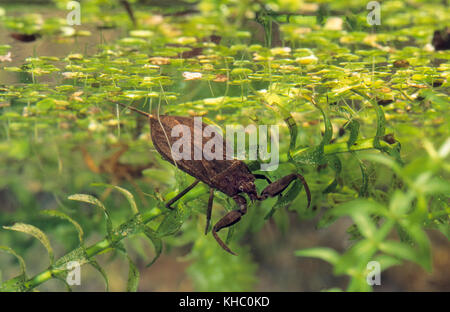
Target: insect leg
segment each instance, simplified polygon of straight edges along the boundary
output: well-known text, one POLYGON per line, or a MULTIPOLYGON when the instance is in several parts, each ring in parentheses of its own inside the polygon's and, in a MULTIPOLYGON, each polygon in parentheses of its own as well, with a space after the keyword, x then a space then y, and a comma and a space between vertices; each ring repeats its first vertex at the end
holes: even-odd
POLYGON ((270 179, 266 176, 262 174, 254 174, 252 175, 256 178, 254 179, 262 179, 266 180, 270 185, 272 183, 270 179))
POLYGON ((241 218, 247 211, 247 203, 245 198, 239 195, 237 195, 232 198, 237 202, 238 206, 239 204, 240 209, 231 211, 229 212, 221 219, 215 224, 212 230, 212 234, 221 247, 226 251, 236 256, 236 254, 230 250, 228 246, 221 240, 217 233, 219 231, 223 228, 228 227, 238 222, 241 218))
POLYGON ((201 181, 199 180, 195 180, 194 183, 193 183, 181 192, 178 194, 168 202, 166 203, 166 207, 170 209, 174 209, 171 205, 178 200, 187 193, 193 188, 201 181))
POLYGON ((211 216, 213 203, 214 195, 214 189, 212 188, 210 188, 210 194, 208 202, 207 212, 206 217, 206 222, 205 235, 207 234, 210 223, 211 216))
POLYGON ((281 192, 285 190, 290 184, 290 183, 296 179, 300 180, 304 186, 307 197, 308 203, 308 209, 311 202, 311 195, 310 190, 306 181, 303 176, 297 173, 293 173, 295 174, 290 174, 268 185, 261 193, 260 200, 263 200, 269 197, 273 197, 281 194, 281 192))

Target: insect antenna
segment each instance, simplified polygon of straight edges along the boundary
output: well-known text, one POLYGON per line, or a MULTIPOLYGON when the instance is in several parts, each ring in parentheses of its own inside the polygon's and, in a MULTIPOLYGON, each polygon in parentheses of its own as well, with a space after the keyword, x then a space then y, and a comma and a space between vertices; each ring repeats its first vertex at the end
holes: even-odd
POLYGON ((132 106, 129 106, 122 103, 116 102, 115 103, 117 104, 128 109, 138 113, 142 115, 147 116, 149 118, 154 118, 154 115, 148 113, 140 110, 132 106))
MULTIPOLYGON (((171 144, 167 134, 163 125, 160 119, 160 102, 158 105, 158 110, 157 115, 156 117, 152 114, 142 111, 132 106, 129 106, 122 103, 112 101, 114 102, 114 103, 133 111, 145 116, 151 119, 156 118, 163 132, 167 141, 168 146, 171 146, 171 144)), ((178 168, 178 165, 173 156, 173 152, 171 149, 171 154, 172 160, 176 168, 178 168)))
MULTIPOLYGON (((168 146, 172 147, 171 146, 169 138, 164 128, 160 119, 160 111, 162 99, 160 95, 159 99, 157 111, 157 118, 160 125, 162 129, 166 139, 168 146)), ((166 104, 168 104, 168 102, 165 94, 164 89, 160 81, 160 85, 161 91, 164 97, 166 104)), ((173 156, 173 151, 171 147, 171 154, 172 160, 176 168, 178 169, 178 165, 173 156)))

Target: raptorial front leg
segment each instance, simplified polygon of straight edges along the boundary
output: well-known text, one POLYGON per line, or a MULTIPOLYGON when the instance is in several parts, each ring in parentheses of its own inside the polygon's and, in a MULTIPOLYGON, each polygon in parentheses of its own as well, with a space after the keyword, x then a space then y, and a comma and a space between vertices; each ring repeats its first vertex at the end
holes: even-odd
POLYGON ((166 203, 166 207, 170 209, 174 209, 171 205, 178 200, 187 193, 195 187, 200 181, 201 180, 195 180, 195 182, 193 183, 181 192, 178 194, 168 202, 166 203))
POLYGON ((216 240, 223 249, 231 254, 236 255, 235 253, 231 251, 227 245, 221 240, 217 233, 219 231, 224 228, 228 227, 238 222, 241 218, 247 211, 247 203, 245 198, 239 195, 233 196, 233 198, 239 206, 239 210, 234 210, 229 212, 221 219, 215 224, 212 230, 213 235, 216 240))
POLYGON ((286 176, 270 184, 263 190, 259 199, 263 200, 269 197, 274 197, 281 194, 290 184, 290 183, 296 179, 300 180, 304 186, 307 197, 308 203, 308 209, 311 202, 311 195, 310 190, 306 181, 303 176, 297 173, 295 173, 286 176))
POLYGON ((272 183, 270 179, 266 176, 262 174, 253 174, 256 179, 266 180, 270 185, 272 183))

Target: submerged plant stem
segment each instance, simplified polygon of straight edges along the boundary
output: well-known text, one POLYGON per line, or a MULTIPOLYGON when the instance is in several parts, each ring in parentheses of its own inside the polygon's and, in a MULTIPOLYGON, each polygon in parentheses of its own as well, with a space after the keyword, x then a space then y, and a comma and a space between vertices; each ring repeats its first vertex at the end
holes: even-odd
MULTIPOLYGON (((112 235, 85 249, 85 255, 88 259, 110 249, 112 250, 116 244, 124 238, 128 237, 130 236, 124 235, 124 230, 127 229, 132 228, 135 224, 137 217, 140 217, 140 221, 145 224, 160 216, 165 214, 158 209, 153 209, 149 211, 140 215, 137 215, 130 220, 120 225, 117 229, 113 231, 112 235)), ((53 278, 55 275, 63 273, 67 269, 61 269, 62 266, 63 268, 66 261, 62 264, 64 265, 59 265, 59 268, 50 268, 40 273, 29 279, 23 284, 26 291, 30 291, 45 282, 53 278)), ((72 259, 67 261, 73 261, 72 259)))
MULTIPOLYGON (((347 142, 336 143, 324 145, 324 154, 329 155, 348 152, 359 151, 371 149, 376 149, 373 138, 366 139, 358 140, 350 147, 348 147, 347 142)), ((315 146, 313 147, 303 148, 297 149, 293 151, 291 157, 295 157, 308 152, 315 148, 315 146)), ((284 162, 288 161, 287 154, 282 154, 284 155, 280 155, 280 162, 284 162)), ((383 141, 380 141, 381 146, 393 146, 383 141)), ((397 142, 393 144, 398 144, 397 142)))

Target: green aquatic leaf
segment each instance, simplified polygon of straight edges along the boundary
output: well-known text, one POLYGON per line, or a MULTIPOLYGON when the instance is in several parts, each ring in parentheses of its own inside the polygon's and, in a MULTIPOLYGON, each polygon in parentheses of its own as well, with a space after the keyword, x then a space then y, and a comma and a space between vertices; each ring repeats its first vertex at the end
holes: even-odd
MULTIPOLYGON (((18 261, 20 266, 20 273, 19 277, 23 280, 27 279, 26 278, 26 267, 24 259, 19 255, 12 249, 10 247, 4 246, 0 246, 0 251, 13 255, 18 261)), ((1 291, 3 287, 1 278, 0 280, 0 291, 1 291)))
POLYGON ((326 158, 330 167, 332 168, 335 173, 335 179, 327 186, 323 192, 324 194, 334 192, 336 188, 338 185, 342 169, 342 164, 338 156, 334 155, 329 155, 331 156, 326 156, 326 158))
POLYGON ((91 204, 101 209, 105 216, 107 233, 111 235, 113 227, 112 222, 109 213, 103 203, 93 196, 85 194, 75 194, 70 196, 69 195, 68 199, 71 200, 79 201, 91 204))
POLYGON ((350 134, 347 144, 349 148, 354 145, 354 144, 358 138, 360 126, 360 124, 357 120, 353 119, 352 118, 344 127, 345 129, 349 128, 350 130, 350 134))
POLYGON ((276 202, 273 206, 271 210, 269 211, 265 217, 266 220, 272 217, 274 213, 280 209, 284 209, 290 206, 291 204, 295 199, 303 188, 303 184, 297 178, 292 184, 287 192, 281 196, 279 196, 276 202))
POLYGON ((84 233, 82 227, 75 221, 66 214, 58 210, 44 210, 40 213, 47 215, 60 218, 68 221, 75 227, 78 233, 79 240, 81 245, 85 244, 84 243, 83 237, 84 233))
POLYGON ((190 213, 190 209, 183 204, 178 204, 176 209, 171 210, 164 218, 160 225, 158 227, 156 231, 159 237, 162 237, 174 234, 180 229, 185 220, 189 217, 190 213))
POLYGON ((162 239, 159 236, 159 234, 148 226, 145 226, 144 231, 145 236, 150 239, 154 247, 155 251, 155 256, 149 264, 147 264, 147 267, 151 266, 159 257, 161 255, 163 247, 162 239))
POLYGON ((121 187, 113 185, 100 183, 94 183, 91 185, 95 186, 110 187, 115 189, 122 193, 127 199, 131 207, 133 214, 139 214, 139 210, 138 209, 133 195, 127 190, 121 187))
POLYGON ((127 291, 130 292, 135 292, 138 290, 140 274, 138 269, 131 259, 131 258, 128 257, 129 266, 129 270, 127 286, 127 291))
POLYGON ((339 259, 339 255, 335 250, 328 248, 320 247, 316 247, 314 248, 305 249, 301 250, 297 250, 295 253, 296 256, 303 257, 308 257, 317 258, 325 261, 333 265, 335 265, 339 259))
POLYGON ((54 253, 49 240, 47 236, 38 228, 32 225, 27 224, 23 223, 16 223, 11 226, 3 226, 4 229, 16 231, 25 233, 30 235, 34 237, 39 240, 46 249, 50 260, 50 262, 51 266, 54 262, 54 253))
MULTIPOLYGON (((432 266, 428 228, 437 228, 448 237, 448 174, 447 148, 438 149, 425 142, 441 145, 448 136, 448 79, 450 54, 446 50, 432 51, 434 31, 445 29, 449 13, 442 1, 415 1, 413 6, 404 6, 401 1, 384 1, 382 25, 369 26, 361 1, 323 1, 318 5, 301 6, 301 1, 273 0, 266 6, 258 2, 248 7, 236 1, 200 1, 196 7, 200 12, 187 16, 176 6, 156 8, 160 15, 150 14, 143 3, 135 26, 122 6, 125 1, 83 0, 83 22, 94 34, 86 41, 89 31, 67 26, 64 19, 53 17, 52 9, 43 14, 21 12, 21 7, 0 11, 0 25, 17 39, 9 45, 0 45, 0 156, 4 163, 0 188, 7 191, 5 210, 10 211, 9 197, 14 198, 14 213, 2 216, 7 222, 21 215, 33 217, 34 206, 46 200, 45 194, 61 194, 62 189, 75 189, 74 193, 83 193, 94 177, 124 187, 129 181, 111 179, 116 173, 91 174, 71 148, 90 143, 94 164, 102 165, 105 150, 120 142, 128 143, 134 154, 124 155, 122 164, 144 163, 157 154, 150 142, 151 130, 146 120, 125 112, 118 115, 111 99, 155 113, 173 116, 203 116, 205 122, 223 127, 229 124, 274 124, 281 120, 281 135, 289 132, 290 141, 280 138, 280 166, 269 177, 280 177, 293 171, 305 173, 315 199, 314 210, 306 211, 299 181, 293 182, 283 196, 255 204, 237 226, 228 231, 227 240, 240 257, 230 257, 218 247, 211 235, 199 235, 203 229, 203 216, 208 196, 208 186, 200 184, 177 203, 176 212, 164 208, 164 202, 178 191, 179 181, 173 179, 174 166, 157 161, 136 183, 143 188, 154 218, 144 212, 139 214, 131 192, 123 191, 135 216, 115 230, 103 203, 86 197, 80 200, 101 208, 107 219, 107 235, 99 243, 85 249, 83 245, 62 257, 52 267, 26 282, 19 276, 3 283, 2 290, 33 290, 39 282, 62 277, 66 261, 71 260, 86 264, 96 255, 121 248, 120 241, 135 234, 146 235, 155 249, 155 260, 162 252, 162 237, 167 248, 195 245, 185 258, 190 260, 189 275, 196 290, 236 291, 251 290, 256 281, 257 271, 246 250, 241 248, 240 239, 262 228, 268 213, 282 229, 286 225, 287 207, 301 218, 325 211, 316 224, 320 229, 349 216, 355 224, 348 229, 352 245, 333 262, 334 272, 348 278, 347 290, 368 292, 372 288, 365 279, 367 261, 380 261, 382 270, 410 259, 428 269, 432 266), (201 73, 201 80, 184 81, 182 72, 201 73), (40 55, 48 42, 70 49, 47 49, 48 56, 40 55), (346 131, 333 139, 333 129, 343 125, 346 131), (390 243, 396 230, 403 248, 390 243), (17 41, 29 34, 30 44, 17 41)), ((67 220, 75 226, 81 242, 84 231, 93 234, 98 229, 86 215, 77 215, 83 228, 68 216, 53 212, 49 214, 67 220)), ((103 202, 121 218, 130 214, 110 197, 103 202)), ((236 209, 235 203, 224 194, 217 194, 217 208, 236 209)), ((137 290, 136 266, 130 262, 130 290, 137 290)), ((261 170, 261 162, 249 161, 249 169, 261 170)), ((57 0, 58 8, 65 10, 66 0, 57 0)), ((12 246, 18 251, 27 246, 12 246)), ((265 182, 257 182, 258 191, 265 182)))
POLYGON ((369 183, 368 178, 367 169, 364 163, 358 158, 357 157, 361 171, 362 179, 361 185, 359 191, 359 196, 362 197, 367 197, 368 193, 368 189, 369 183))
POLYGON ((381 243, 380 243, 379 247, 381 251, 386 252, 386 253, 400 258, 406 260, 414 262, 418 262, 417 251, 412 247, 406 244, 395 241, 388 240, 390 241, 385 241, 381 243))
POLYGON ((90 259, 89 262, 89 264, 99 272, 102 276, 104 280, 106 289, 105 287, 106 292, 110 291, 109 290, 109 280, 105 270, 101 267, 95 259, 90 259))

